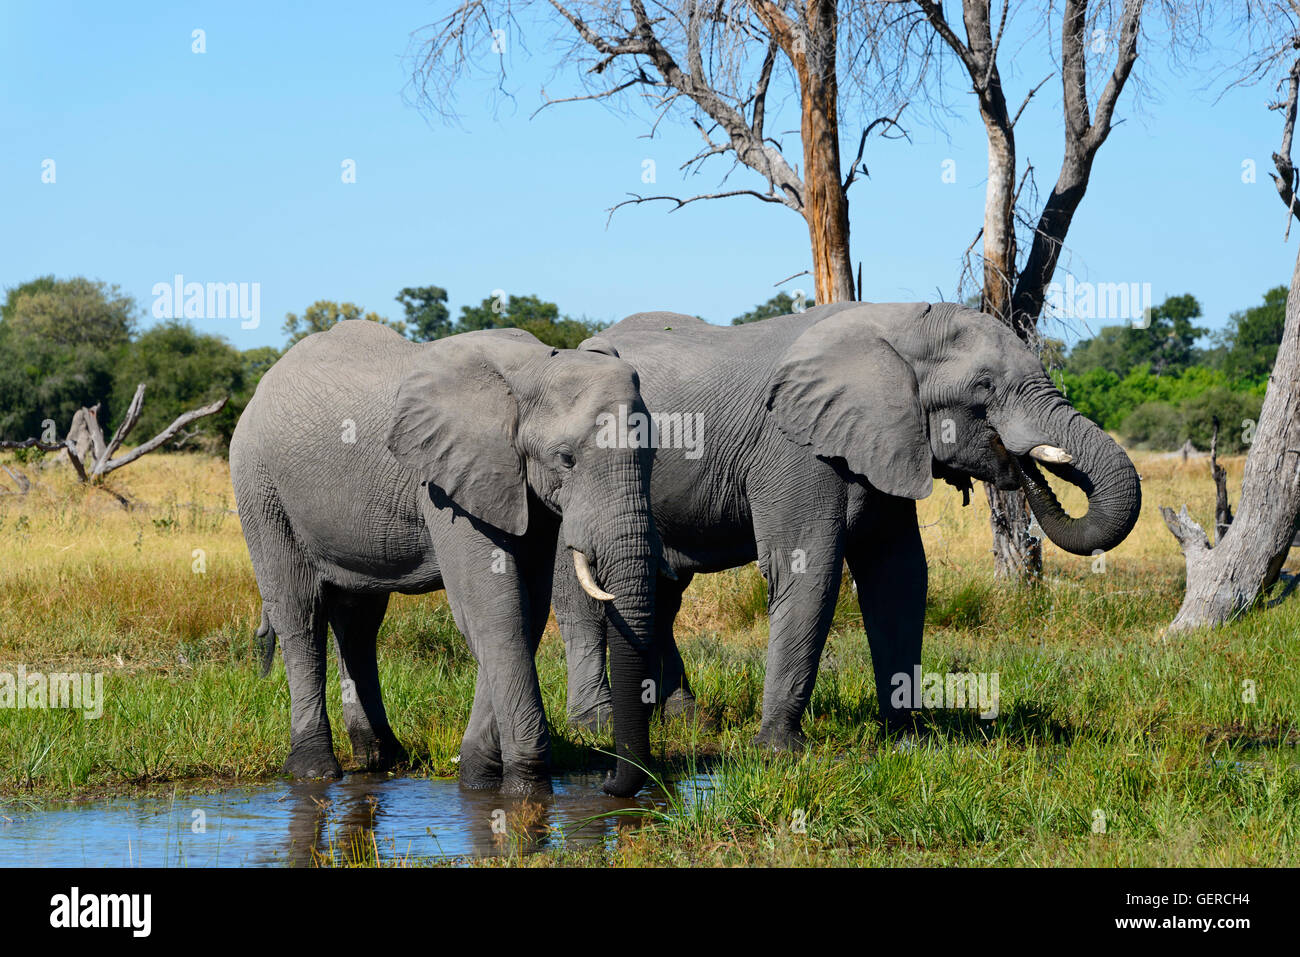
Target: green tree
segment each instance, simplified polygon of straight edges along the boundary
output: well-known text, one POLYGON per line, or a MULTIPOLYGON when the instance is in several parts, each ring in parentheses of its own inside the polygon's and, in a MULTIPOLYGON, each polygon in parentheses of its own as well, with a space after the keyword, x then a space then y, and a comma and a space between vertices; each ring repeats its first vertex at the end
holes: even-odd
POLYGON ((430 341, 452 334, 453 328, 447 303, 448 294, 445 289, 435 286, 403 288, 395 298, 404 308, 409 337, 416 341, 430 341))
POLYGON ((1151 322, 1147 328, 1134 330, 1139 352, 1143 355, 1139 361, 1149 361, 1152 372, 1157 375, 1185 370, 1198 360, 1194 342, 1209 330, 1193 325, 1193 320, 1202 317, 1201 305, 1192 294, 1169 297, 1151 311, 1151 322))
POLYGON ((1284 286, 1277 286, 1267 291, 1263 297, 1264 303, 1230 315, 1224 338, 1223 368, 1232 379, 1265 381, 1273 367, 1282 338, 1288 289, 1284 286))
POLYGON ((1139 366, 1148 369, 1158 376, 1182 371, 1196 363, 1200 357, 1194 342, 1209 330, 1193 325, 1192 321, 1202 315, 1200 303, 1190 294, 1168 297, 1159 305, 1151 308, 1149 324, 1143 329, 1129 326, 1108 326, 1101 329, 1096 337, 1078 342, 1071 351, 1066 364, 1067 370, 1076 375, 1084 375, 1096 369, 1106 370, 1121 378, 1139 366))
POLYGON ((271 346, 263 346, 245 350, 241 353, 243 368, 242 376, 246 387, 250 389, 254 388, 264 374, 282 355, 281 351, 271 346))
POLYGON ((144 441, 161 431, 182 413, 228 395, 232 398, 217 415, 200 420, 195 427, 210 435, 208 446, 213 450, 226 446, 252 389, 246 389, 247 358, 221 337, 201 333, 187 323, 171 320, 149 328, 131 344, 115 371, 112 396, 113 422, 101 418, 107 436, 125 413, 137 386, 144 382, 146 390, 140 421, 132 432, 132 441, 144 441))
POLYGON ((5 299, 0 308, 0 321, 6 321, 12 318, 17 310, 19 301, 25 296, 39 292, 48 292, 55 289, 58 282, 53 275, 46 275, 7 289, 5 299))
MULTIPOLYGON (((731 325, 739 325, 757 321, 772 317, 791 314, 801 310, 797 309, 798 304, 794 298, 782 291, 765 302, 755 306, 752 310, 735 317, 731 321, 731 325)), ((803 304, 804 308, 815 305, 813 301, 807 299, 803 304)))
POLYGON ((101 349, 109 349, 126 344, 135 327, 138 308, 134 298, 121 292, 118 287, 80 277, 60 280, 47 276, 8 290, 2 314, 6 324, 26 335, 45 338, 58 345, 72 347, 85 345, 101 349))
POLYGON ((61 436, 78 408, 104 402, 103 414, 108 414, 114 368, 134 329, 138 310, 135 301, 114 286, 76 276, 63 281, 47 275, 7 290, 0 316, 0 422, 0 437, 19 441, 42 434, 46 420, 52 420, 61 436))
POLYGON ((1129 339, 1130 326, 1105 326, 1100 329, 1095 337, 1079 341, 1069 352, 1065 367, 1072 374, 1082 376, 1098 371, 1108 372, 1118 378, 1126 375, 1132 363, 1131 343, 1129 339))
POLYGON ((604 327, 601 323, 561 316, 557 304, 541 300, 536 295, 512 296, 504 301, 499 297, 487 297, 478 306, 463 306, 455 329, 455 333, 500 328, 520 328, 530 333, 543 342, 556 348, 575 348, 584 340, 598 333, 604 327))
POLYGON ((391 321, 373 312, 363 313, 362 307, 350 302, 338 303, 326 300, 319 300, 308 306, 301 317, 294 313, 288 313, 282 330, 288 337, 289 347, 309 335, 327 330, 339 322, 345 320, 362 319, 378 322, 389 326, 402 335, 406 335, 406 324, 401 321, 391 321))

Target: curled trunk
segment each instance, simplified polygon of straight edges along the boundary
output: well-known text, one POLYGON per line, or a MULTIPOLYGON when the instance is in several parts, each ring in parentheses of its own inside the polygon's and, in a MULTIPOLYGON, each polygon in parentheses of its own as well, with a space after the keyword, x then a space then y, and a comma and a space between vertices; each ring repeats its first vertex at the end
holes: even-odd
POLYGON ((1074 554, 1087 555, 1113 548, 1125 538, 1135 525, 1141 506, 1140 480, 1135 468, 1123 449, 1101 429, 1072 408, 1058 394, 1048 414, 1040 421, 1051 443, 1066 450, 1074 458, 1071 464, 1040 463, 1052 474, 1080 488, 1088 498, 1088 512, 1078 519, 1066 513, 1040 470, 1040 464, 1025 453, 1016 456, 1022 486, 1029 504, 1045 534, 1061 548, 1074 554))

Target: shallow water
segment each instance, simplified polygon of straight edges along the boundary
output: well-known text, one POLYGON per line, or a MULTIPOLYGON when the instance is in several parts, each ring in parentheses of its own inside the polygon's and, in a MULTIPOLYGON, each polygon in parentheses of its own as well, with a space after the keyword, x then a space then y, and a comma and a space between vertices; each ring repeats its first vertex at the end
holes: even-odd
MULTIPOLYGON (((0 867, 25 866, 121 867, 126 866, 253 866, 308 865, 324 860, 337 863, 381 861, 394 862, 530 853, 560 846, 591 846, 614 842, 619 828, 636 826, 640 820, 630 810, 668 807, 671 798, 660 789, 645 791, 634 801, 609 797, 599 790, 603 774, 556 775, 553 796, 525 801, 496 792, 463 790, 456 781, 355 774, 336 782, 281 783, 195 795, 152 794, 30 809, 20 804, 0 808, 0 867)), ((710 790, 708 778, 701 776, 669 785, 676 798, 690 804, 710 790)))

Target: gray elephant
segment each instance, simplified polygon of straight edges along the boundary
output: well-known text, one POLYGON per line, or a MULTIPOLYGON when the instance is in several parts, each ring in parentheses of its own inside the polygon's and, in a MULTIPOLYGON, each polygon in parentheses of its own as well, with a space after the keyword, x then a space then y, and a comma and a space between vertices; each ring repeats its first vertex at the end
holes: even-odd
POLYGON ((334 630, 344 691, 343 713, 355 755, 370 769, 386 769, 407 759, 386 718, 379 687, 375 643, 391 592, 422 593, 445 587, 454 618, 480 666, 471 716, 461 747, 459 769, 462 784, 521 792, 549 790, 549 737, 533 658, 549 612, 553 557, 558 547, 602 610, 602 632, 612 647, 614 733, 619 760, 605 790, 627 796, 640 788, 650 756, 647 708, 640 698, 652 664, 654 586, 661 555, 648 510, 650 450, 597 445, 597 419, 617 407, 643 408, 631 366, 595 351, 556 351, 521 330, 477 331, 426 344, 411 343, 379 323, 346 320, 293 346, 261 380, 231 439, 230 462, 238 509, 263 602, 261 635, 267 668, 280 639, 291 694, 291 746, 284 770, 297 777, 339 776, 325 704, 327 625, 334 630))
MULTIPOLYGON (((659 435, 650 493, 653 517, 676 580, 660 579, 656 599, 657 642, 663 654, 659 701, 669 710, 693 708, 693 699, 671 631, 690 576, 757 561, 769 585, 770 634, 759 742, 781 749, 802 744, 801 718, 809 702, 847 559, 868 636, 882 718, 888 729, 910 723, 912 709, 892 701, 893 677, 920 666, 928 572, 914 502, 929 495, 934 476, 970 491, 971 477, 1007 490, 1021 487, 1046 536, 1065 550, 1082 555, 1115 547, 1133 528, 1140 509, 1140 480, 1129 458, 1107 434, 1076 411, 1053 385, 1036 355, 997 319, 959 305, 842 303, 735 327, 717 327, 678 313, 644 313, 627 317, 599 337, 639 371, 644 402, 669 429, 659 435), (1086 492, 1089 511, 1080 519, 1064 513, 1039 466, 1086 492), (678 417, 705 429, 696 449, 670 440, 678 417)), ((564 569, 556 579, 553 599, 569 659, 569 721, 584 725, 602 720, 608 709, 599 609, 574 586, 572 573, 564 569)))

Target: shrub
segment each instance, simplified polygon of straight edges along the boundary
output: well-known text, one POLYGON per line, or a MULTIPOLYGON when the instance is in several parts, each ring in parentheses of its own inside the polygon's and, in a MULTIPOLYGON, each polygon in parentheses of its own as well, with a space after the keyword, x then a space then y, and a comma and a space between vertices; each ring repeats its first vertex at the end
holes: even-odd
POLYGON ((1258 420, 1262 400, 1258 395, 1231 391, 1221 386, 1214 386, 1192 397, 1174 403, 1161 401, 1143 403, 1125 418, 1120 430, 1124 440, 1140 448, 1171 450, 1178 449, 1188 438, 1197 449, 1205 450, 1209 448, 1213 434, 1213 424, 1216 416, 1220 423, 1219 450, 1226 454, 1240 454, 1246 450, 1244 422, 1258 420))
POLYGON ((1257 423, 1263 399, 1255 395, 1231 391, 1217 386, 1187 401, 1181 407, 1185 433, 1198 449, 1208 449, 1213 435, 1213 421, 1216 416, 1220 423, 1218 449, 1227 454, 1240 454, 1246 450, 1245 433, 1247 420, 1257 423))
POLYGON ((1124 419, 1121 432, 1126 442, 1141 448, 1154 449, 1177 449, 1185 440, 1185 428, 1183 418, 1178 409, 1166 402, 1155 401, 1142 403, 1124 419))

